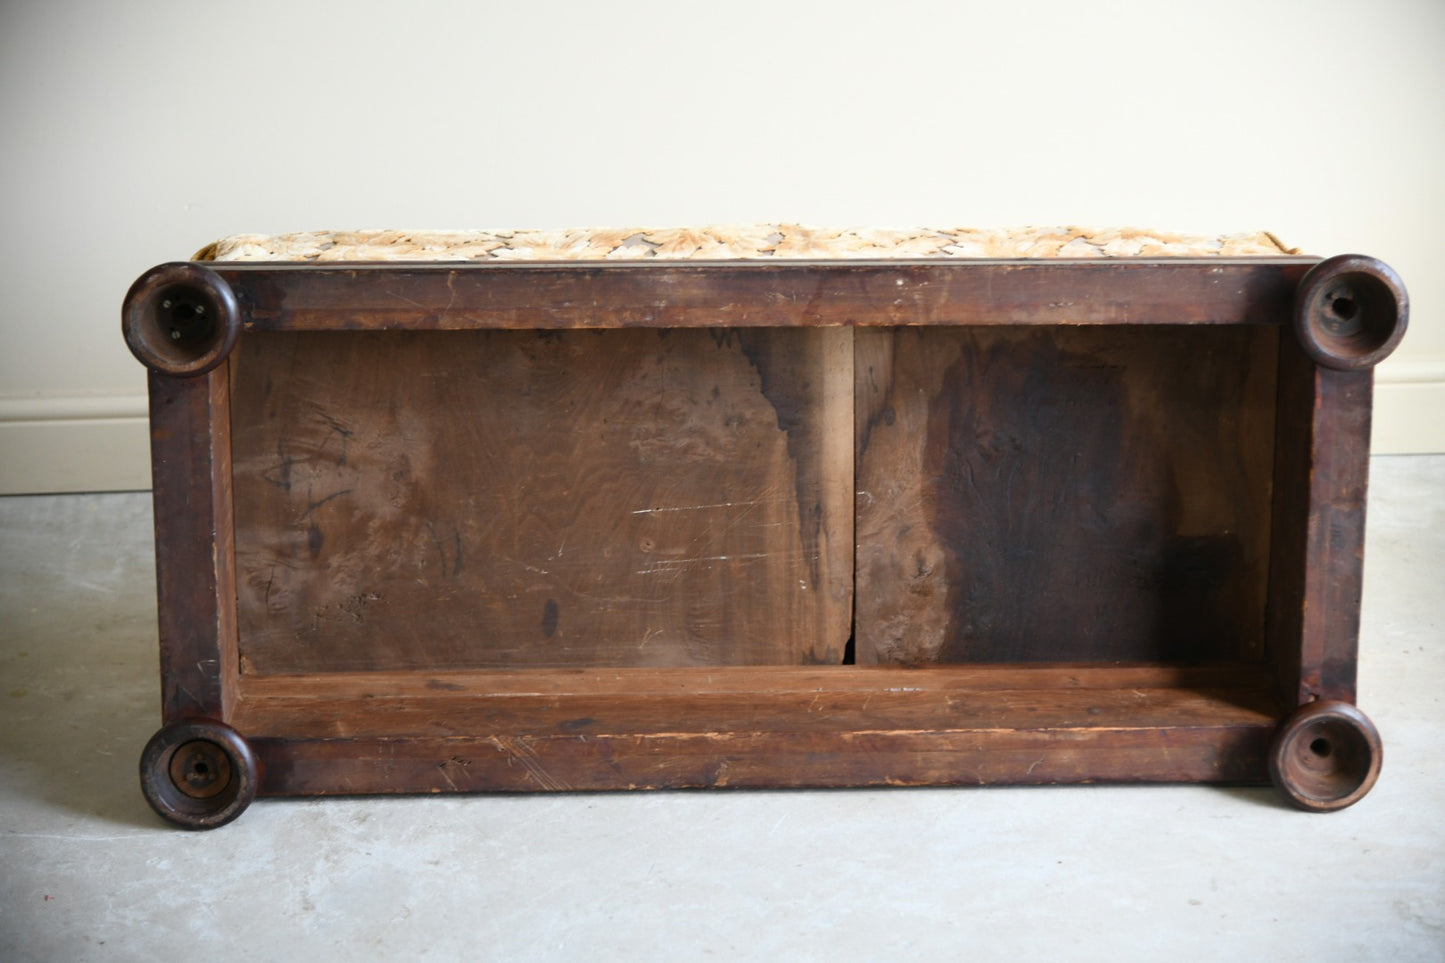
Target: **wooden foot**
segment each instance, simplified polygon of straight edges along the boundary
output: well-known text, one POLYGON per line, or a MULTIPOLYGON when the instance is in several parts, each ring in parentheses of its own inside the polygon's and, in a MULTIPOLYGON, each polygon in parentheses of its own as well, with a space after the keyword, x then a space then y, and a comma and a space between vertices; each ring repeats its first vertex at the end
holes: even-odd
POLYGON ((187 829, 213 829, 233 820, 246 809, 254 798, 259 780, 259 767, 251 750, 242 737, 227 725, 207 720, 191 720, 165 726, 154 735, 143 752, 140 764, 141 787, 147 801, 156 812, 170 822, 187 829))
POLYGON ((1303 277, 1296 294, 1292 327, 1305 353, 1319 365, 1341 371, 1373 367, 1392 352, 1406 332, 1409 311, 1407 293, 1399 276, 1388 266, 1373 258, 1360 255, 1341 255, 1319 262, 1303 277))
POLYGON ((1358 801, 1372 788, 1378 777, 1382 761, 1382 743, 1378 732, 1372 722, 1356 706, 1340 701, 1319 701, 1300 707, 1283 722, 1276 736, 1270 755, 1271 779, 1293 805, 1309 811, 1326 812, 1344 808, 1358 801))
POLYGON ((205 373, 223 362, 234 346, 242 325, 237 299, 229 284, 213 271, 198 265, 178 262, 157 266, 137 280, 125 299, 121 322, 126 343, 138 360, 157 373, 174 377, 191 377, 205 373))

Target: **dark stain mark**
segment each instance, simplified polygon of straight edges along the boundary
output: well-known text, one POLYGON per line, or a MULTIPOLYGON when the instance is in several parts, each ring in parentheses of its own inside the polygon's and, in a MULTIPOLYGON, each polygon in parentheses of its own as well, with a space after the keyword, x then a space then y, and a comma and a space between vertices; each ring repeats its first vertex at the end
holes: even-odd
POLYGON ((316 559, 320 554, 325 540, 324 534, 318 525, 313 521, 307 531, 307 544, 309 553, 312 559, 316 559))
POLYGON ((334 499, 352 492, 352 489, 343 489, 329 494, 319 499, 313 499, 309 489, 308 496, 307 506, 301 517, 304 519, 309 519, 313 512, 317 509, 334 499))
POLYGON ((552 638, 558 629, 559 617, 559 606, 555 599, 548 598, 544 606, 542 628, 544 635, 548 638, 552 638))
POLYGON ((426 528, 439 556, 442 576, 446 578, 456 578, 463 569, 462 546, 459 529, 454 529, 451 544, 452 556, 448 558, 448 543, 438 533, 435 526, 430 522, 426 522, 426 528))
POLYGON ((322 412, 318 416, 326 425, 330 430, 344 438, 349 438, 353 436, 354 432, 344 426, 344 424, 330 415, 322 412))
MULTIPOLYGON (((944 662, 1025 661, 1053 658, 1064 651, 1079 659, 1159 658, 1156 624, 1158 600, 1147 575, 1165 534, 1160 492, 1168 485, 1154 452, 1131 417, 1127 389, 1118 368, 1097 366, 1091 336, 1026 330, 1018 333, 960 334, 964 348, 943 377, 944 390, 930 401, 925 444, 925 510, 944 550, 948 633, 939 656, 944 662), (1087 454, 1084 466, 1059 457, 1061 447, 1087 454)), ((910 560, 917 594, 933 594, 927 563, 921 558, 910 560)))
POLYGON ((465 686, 458 684, 433 678, 426 681, 426 688, 431 690, 450 691, 465 691, 465 686))
POLYGON ((295 460, 285 452, 280 437, 276 444, 276 453, 278 461, 276 466, 262 473, 262 479, 285 492, 291 491, 291 471, 295 460))
MULTIPOLYGON (((879 408, 871 413, 863 427, 858 443, 858 452, 860 456, 868 450, 872 433, 879 425, 890 426, 894 425, 896 421, 896 412, 894 406, 890 403, 886 403, 883 407, 879 408)), ((870 394, 875 395, 882 395, 875 376, 874 367, 870 365, 867 370, 870 394)), ((891 395, 891 388, 890 394, 882 399, 886 402, 891 395)))
POLYGON ((1167 592, 1209 592, 1224 583, 1230 570, 1241 555, 1239 541, 1235 536, 1181 536, 1171 539, 1167 547, 1159 573, 1159 586, 1167 592))
POLYGON ((918 579, 922 579, 932 574, 933 570, 932 566, 928 565, 926 558, 922 550, 918 550, 915 554, 915 558, 914 562, 915 572, 913 578, 918 579))
POLYGON ((429 520, 426 524, 426 528, 437 551, 440 559, 443 577, 448 573, 449 564, 443 543, 438 536, 434 525, 429 520))
POLYGON ((595 725, 595 720, 590 717, 584 717, 580 718, 565 720, 559 724, 559 728, 564 731, 575 732, 591 728, 595 725))
POLYGON ((789 456, 795 466, 795 493, 800 515, 800 535, 805 554, 810 561, 811 583, 822 584, 821 558, 822 510, 810 514, 805 507, 815 502, 821 477, 819 441, 814 430, 823 392, 807 375, 808 367, 823 364, 823 353, 816 348, 816 332, 789 330, 745 332, 726 329, 726 336, 716 329, 712 335, 720 347, 730 345, 735 337, 745 357, 758 373, 763 396, 774 409, 780 430, 784 432, 789 456))
POLYGON ((1248 550, 1237 525, 1198 534, 1179 534, 1185 503, 1207 484, 1243 493, 1247 479, 1231 476, 1227 458, 1200 459, 1187 445, 1219 444, 1197 427, 1200 409, 1232 410, 1241 392, 1228 368, 1243 352, 1211 332, 1210 343, 1223 359, 1202 375, 1180 362, 1190 356, 1192 332, 1042 330, 959 334, 963 350, 942 379, 946 389, 930 401, 925 444, 924 509, 944 554, 949 632, 939 657, 949 662, 1022 661, 1056 658, 1061 651, 1078 660, 1161 660, 1187 662, 1225 657, 1240 646, 1248 550), (1157 398, 1178 418, 1145 417, 1139 401, 1157 398), (1194 473, 1186 490, 1176 476, 1181 464, 1194 473))
POLYGON ((345 467, 348 459, 348 440, 352 437, 353 432, 336 419, 324 411, 316 415, 319 419, 332 434, 323 441, 316 453, 318 459, 327 452, 330 447, 333 437, 339 437, 341 441, 341 449, 339 455, 335 456, 333 460, 338 467, 345 467))
POLYGON ((1244 550, 1240 539, 1234 535, 1173 536, 1165 545, 1156 576, 1156 589, 1160 594, 1159 633, 1167 633, 1172 641, 1171 656, 1188 662, 1209 658, 1220 639, 1230 639, 1235 632, 1227 613, 1229 609, 1224 597, 1243 563, 1244 550))
POLYGON ((826 647, 820 652, 817 647, 811 647, 799 655, 798 663, 802 665, 830 665, 847 664, 845 655, 845 662, 840 663, 836 650, 830 650, 826 647))

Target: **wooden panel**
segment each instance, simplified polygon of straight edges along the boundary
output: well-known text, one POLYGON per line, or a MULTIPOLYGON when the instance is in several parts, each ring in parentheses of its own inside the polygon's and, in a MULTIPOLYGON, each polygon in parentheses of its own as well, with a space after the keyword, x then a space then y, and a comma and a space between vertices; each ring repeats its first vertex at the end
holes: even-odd
POLYGON ((410 329, 820 326, 824 325, 1129 324, 1273 324, 1288 316, 1296 284, 1315 259, 1285 257, 1232 259, 948 260, 809 263, 805 262, 619 263, 364 264, 344 266, 218 262, 207 265, 235 289, 249 331, 410 329))
POLYGON ((239 608, 244 668, 259 673, 461 667, 838 663, 844 655, 851 610, 851 341, 843 330, 713 331, 299 333, 243 336, 232 361, 239 608))
POLYGON ((231 505, 228 398, 225 365, 196 378, 173 378, 151 373, 149 382, 163 716, 167 722, 201 716, 224 718, 234 700, 238 671, 231 505))
MULTIPOLYGON (((1220 663, 1185 665, 1161 663, 1098 664, 1063 663, 1005 664, 904 667, 893 665, 843 666, 697 667, 477 670, 247 675, 244 680, 244 699, 249 711, 267 702, 320 700, 332 703, 421 696, 454 701, 522 698, 552 699, 633 697, 650 705, 662 696, 746 696, 807 703, 820 692, 851 693, 864 703, 876 695, 883 700, 922 699, 944 696, 951 701, 1002 690, 1074 691, 1079 690, 1168 689, 1199 692, 1235 688, 1270 689, 1271 677, 1267 667, 1252 664, 1220 663)), ((364 711, 348 714, 362 725, 373 725, 364 711)), ((715 724, 704 717, 687 715, 705 727, 715 724)))
POLYGON ((235 722, 249 733, 264 764, 266 793, 607 789, 706 786, 817 786, 1094 781, 1259 781, 1278 713, 1265 672, 1243 666, 1187 671, 1162 668, 914 669, 864 667, 617 671, 266 677, 248 681, 235 722))
POLYGON ((704 788, 809 788, 1121 782, 1263 783, 1267 778, 1265 758, 1276 726, 1272 721, 1202 727, 1131 728, 1090 726, 1061 731, 927 729, 902 732, 839 732, 824 740, 806 734, 766 731, 742 734, 660 734, 650 737, 620 736, 487 737, 337 740, 257 739, 253 745, 262 768, 261 795, 515 791, 519 792, 704 788))
POLYGON ((249 733, 260 736, 284 733, 307 738, 367 738, 507 734, 524 736, 789 731, 1034 728, 1049 729, 1103 725, 1100 715, 1130 726, 1210 726, 1237 720, 1241 710, 1274 719, 1269 677, 1260 667, 1231 664, 1206 667, 1049 665, 1024 669, 1010 666, 904 668, 893 666, 663 668, 572 671, 556 670, 426 673, 328 673, 305 676, 247 676, 238 717, 249 733))
POLYGON ((855 352, 858 391, 857 654, 858 662, 948 663, 1051 660, 1254 660, 1262 657, 1268 561, 1277 328, 1244 326, 1206 330, 1174 327, 905 329, 858 331, 855 352))
POLYGON ((1286 339, 1280 352, 1279 443, 1275 465, 1274 534, 1275 546, 1268 617, 1270 656, 1278 674, 1281 693, 1292 705, 1319 699, 1355 701, 1373 371, 1338 371, 1316 367, 1292 339, 1286 339))

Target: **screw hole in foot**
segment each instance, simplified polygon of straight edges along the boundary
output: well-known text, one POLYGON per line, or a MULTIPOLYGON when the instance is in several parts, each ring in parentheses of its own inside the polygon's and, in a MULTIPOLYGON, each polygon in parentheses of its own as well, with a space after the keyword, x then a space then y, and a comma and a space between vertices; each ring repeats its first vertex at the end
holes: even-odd
POLYGON ((176 263, 159 266, 138 279, 127 296, 121 319, 126 342, 139 360, 158 373, 176 377, 192 377, 209 371, 225 359, 240 332, 241 322, 238 301, 228 284, 216 273, 197 264, 176 263))
POLYGON ((245 740, 229 727, 217 722, 199 719, 167 725, 152 738, 142 755, 140 774, 143 793, 154 810, 168 821, 188 829, 207 829, 222 825, 237 817, 254 798, 260 779, 259 765, 245 740))
POLYGON ((1344 329, 1345 324, 1355 319, 1359 311, 1358 305, 1355 299, 1345 294, 1332 295, 1329 304, 1329 311, 1337 322, 1333 333, 1340 335, 1347 333, 1344 329))
POLYGON ((1303 277, 1297 290, 1292 323, 1304 352, 1319 365, 1338 370, 1352 370, 1371 367, 1385 358, 1397 346, 1408 325, 1408 298, 1402 282, 1393 270, 1375 259, 1357 255, 1342 255, 1318 263, 1303 277))
POLYGON ((1294 805, 1309 811, 1324 812, 1345 808, 1362 798, 1376 782, 1381 768, 1382 748, 1378 732, 1370 721, 1357 707, 1344 701, 1324 700, 1304 704, 1282 722, 1268 757, 1272 781, 1294 805))

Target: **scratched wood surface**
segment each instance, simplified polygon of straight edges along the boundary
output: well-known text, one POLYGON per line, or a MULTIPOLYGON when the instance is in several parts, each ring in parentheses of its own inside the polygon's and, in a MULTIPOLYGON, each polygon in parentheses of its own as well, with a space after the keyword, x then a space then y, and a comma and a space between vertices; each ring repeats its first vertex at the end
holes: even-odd
POLYGON ((1301 705, 1324 698, 1355 702, 1373 375, 1371 371, 1338 371, 1314 366, 1294 341, 1286 341, 1281 348, 1279 419, 1272 534, 1273 543, 1268 624, 1281 691, 1288 704, 1301 705))
POLYGON ((231 360, 238 620, 243 671, 253 674, 388 669, 803 664, 840 662, 850 633, 852 579, 852 340, 844 330, 686 330, 280 333, 243 337, 231 360))
POLYGON ((546 670, 438 674, 330 673, 307 676, 251 676, 233 721, 248 734, 262 762, 264 794, 609 789, 704 786, 830 786, 1103 781, 1263 781, 1265 755, 1280 712, 1263 669, 1234 665, 1173 673, 1164 668, 1005 667, 904 669, 876 666, 595 670, 587 673, 546 670))
POLYGON ((1065 660, 1251 661, 1263 658, 1278 331, 1265 325, 1199 329, 1132 326, 857 330, 857 660, 861 663, 971 663, 1065 660))
POLYGON ((167 722, 198 716, 224 718, 234 705, 237 685, 237 629, 234 609, 229 603, 234 596, 227 376, 223 366, 195 378, 169 378, 152 373, 149 379, 152 453, 155 465, 153 499, 157 552, 158 624, 161 653, 163 715, 167 722))
POLYGON ((217 262, 213 271, 234 290, 245 311, 246 332, 301 331, 624 328, 743 327, 1165 324, 1169 325, 1272 324, 1289 315, 1296 284, 1313 263, 1312 258, 1275 258, 1035 260, 1005 261, 935 260, 814 263, 796 262, 657 262, 588 266, 554 263, 335 265, 217 262))
POLYGON ((284 734, 310 738, 468 735, 507 732, 534 737, 780 731, 814 733, 822 740, 842 731, 1088 727, 1106 712, 1140 726, 1205 726, 1237 718, 1246 706, 1272 720, 1277 718, 1269 673, 1262 667, 1233 663, 1202 666, 1131 665, 1127 666, 1031 665, 948 666, 906 670, 893 666, 711 667, 705 674, 683 667, 576 671, 556 669, 386 673, 369 672, 250 677, 239 704, 237 718, 254 737, 284 734))

